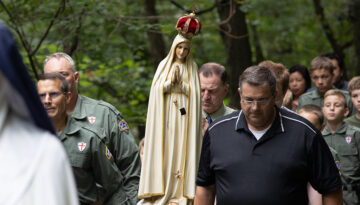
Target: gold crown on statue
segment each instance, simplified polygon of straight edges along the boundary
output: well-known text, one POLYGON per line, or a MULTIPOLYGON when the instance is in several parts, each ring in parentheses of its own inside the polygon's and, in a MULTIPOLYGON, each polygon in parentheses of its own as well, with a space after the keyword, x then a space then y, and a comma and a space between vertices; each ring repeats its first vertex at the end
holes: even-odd
POLYGON ((189 39, 191 39, 191 38, 199 33, 201 29, 201 23, 195 16, 195 11, 188 15, 185 15, 179 18, 176 25, 176 28, 180 34, 189 39))

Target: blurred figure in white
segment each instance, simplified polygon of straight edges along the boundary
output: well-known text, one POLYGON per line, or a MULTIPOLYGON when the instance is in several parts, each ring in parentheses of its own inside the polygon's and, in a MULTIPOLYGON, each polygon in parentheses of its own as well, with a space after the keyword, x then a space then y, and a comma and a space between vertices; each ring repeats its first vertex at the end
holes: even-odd
POLYGON ((74 179, 71 168, 64 149, 60 141, 53 135, 54 131, 46 113, 43 108, 33 83, 23 63, 11 34, 7 28, 0 24, 0 132, 0 203, 10 205, 16 204, 39 205, 45 204, 60 205, 75 205, 79 204, 74 179))

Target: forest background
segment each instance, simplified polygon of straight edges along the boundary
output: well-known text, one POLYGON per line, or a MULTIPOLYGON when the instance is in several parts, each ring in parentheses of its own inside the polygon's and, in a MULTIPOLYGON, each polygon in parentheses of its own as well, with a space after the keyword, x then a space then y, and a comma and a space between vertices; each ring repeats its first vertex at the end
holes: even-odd
POLYGON ((289 68, 297 63, 308 67, 311 60, 318 55, 329 52, 334 52, 344 59, 347 79, 360 74, 360 0, 186 0, 63 0, 0 0, 0 20, 12 29, 25 63, 35 81, 42 72, 43 62, 47 55, 60 51, 66 52, 74 58, 76 68, 80 73, 79 92, 86 96, 106 101, 116 106, 122 113, 137 137, 143 137, 147 110, 147 101, 153 76, 159 63, 167 54, 173 39, 177 33, 174 27, 178 18, 196 9, 196 13, 203 25, 201 33, 192 39, 192 53, 198 65, 211 61, 225 65, 229 75, 230 91, 226 101, 233 107, 239 107, 239 97, 236 91, 239 76, 244 69, 263 60, 271 60, 282 63, 289 68))

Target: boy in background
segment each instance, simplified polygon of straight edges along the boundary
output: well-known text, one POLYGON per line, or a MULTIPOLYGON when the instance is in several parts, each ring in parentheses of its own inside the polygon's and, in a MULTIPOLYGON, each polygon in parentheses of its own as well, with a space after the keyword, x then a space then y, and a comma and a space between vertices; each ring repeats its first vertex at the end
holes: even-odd
POLYGON ((349 111, 346 103, 346 99, 344 95, 341 91, 332 89, 326 92, 324 96, 324 105, 322 110, 326 120, 326 125, 322 133, 323 136, 328 145, 337 151, 340 162, 341 172, 341 176, 343 184, 343 196, 344 204, 351 205, 360 203, 359 199, 360 189, 359 182, 360 184, 360 162, 359 158, 360 148, 360 134, 359 130, 352 126, 347 124, 342 120, 348 115, 349 111))
POLYGON ((356 76, 351 79, 348 85, 348 88, 350 96, 351 99, 354 107, 357 111, 356 114, 353 115, 344 120, 347 124, 360 128, 360 76, 356 76))
MULTIPOLYGON (((329 90, 335 88, 332 83, 334 66, 332 62, 329 58, 325 57, 318 56, 311 61, 310 66, 310 73, 311 79, 316 88, 317 89, 307 92, 300 96, 298 105, 298 109, 307 104, 313 104, 323 108, 324 94, 329 90)), ((341 90, 346 98, 347 107, 349 108, 349 113, 348 111, 349 116, 355 113, 355 110, 353 110, 353 106, 348 92, 341 90)))
MULTIPOLYGON (((303 117, 312 123, 316 129, 317 128, 320 132, 324 127, 324 116, 319 106, 311 104, 309 104, 304 106, 298 111, 299 115, 303 117)), ((322 196, 312 187, 310 183, 308 183, 307 188, 309 201, 309 205, 322 205, 322 196)), ((332 154, 334 158, 336 164, 339 170, 340 170, 339 165, 339 160, 336 152, 333 148, 329 147, 332 154)))

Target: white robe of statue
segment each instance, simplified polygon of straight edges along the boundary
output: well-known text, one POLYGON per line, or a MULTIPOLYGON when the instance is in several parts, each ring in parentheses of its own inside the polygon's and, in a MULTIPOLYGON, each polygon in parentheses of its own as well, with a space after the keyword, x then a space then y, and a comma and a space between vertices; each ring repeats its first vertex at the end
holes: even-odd
POLYGON ((195 184, 201 144, 201 93, 197 65, 192 59, 190 50, 184 62, 180 64, 173 61, 176 57, 175 49, 181 43, 185 42, 190 44, 189 40, 181 35, 177 35, 173 42, 171 49, 167 57, 159 64, 152 83, 147 116, 145 138, 144 153, 140 180, 139 195, 142 200, 137 204, 167 204, 172 202, 179 204, 192 204, 195 194, 195 184), (176 69, 178 69, 178 77, 181 83, 175 85, 170 82, 176 69))

